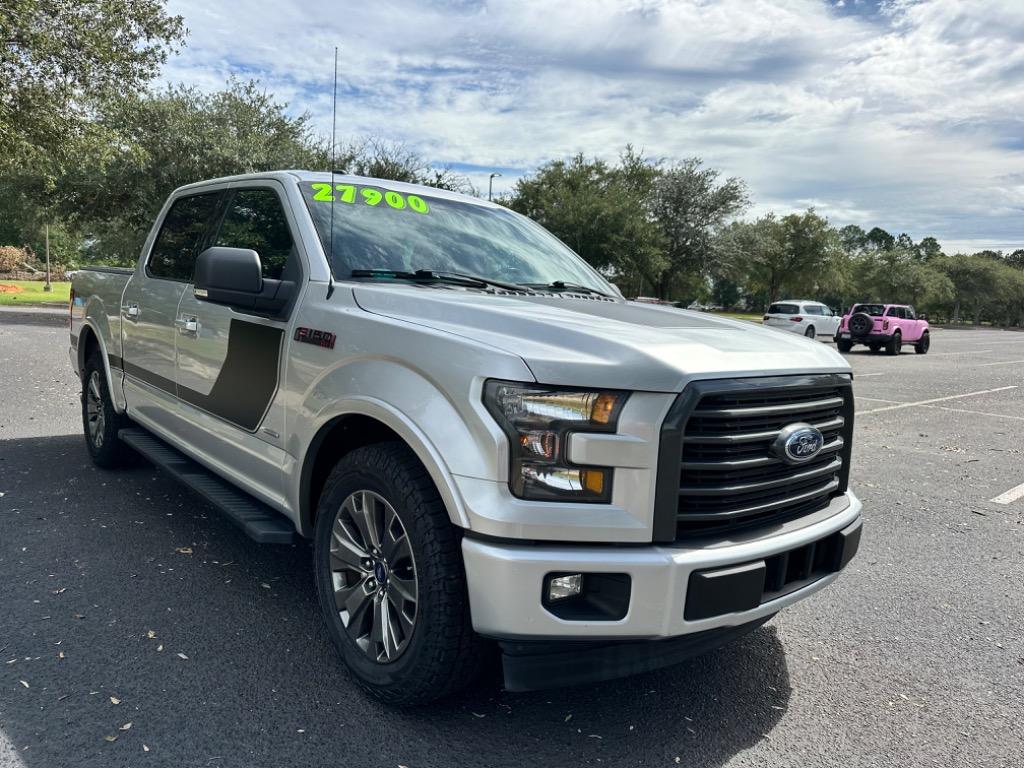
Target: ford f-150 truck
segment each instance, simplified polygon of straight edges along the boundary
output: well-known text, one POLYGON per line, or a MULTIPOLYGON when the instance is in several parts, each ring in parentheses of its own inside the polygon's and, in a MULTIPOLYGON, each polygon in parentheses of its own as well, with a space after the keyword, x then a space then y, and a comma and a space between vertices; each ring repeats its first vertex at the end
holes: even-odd
POLYGON ((540 225, 499 205, 432 188, 352 176, 284 171, 205 181, 177 189, 164 204, 133 269, 86 269, 73 275, 70 359, 82 382, 82 413, 87 447, 96 464, 110 469, 139 453, 201 493, 258 542, 311 540, 316 586, 330 636, 358 682, 388 702, 428 701, 468 685, 489 658, 500 658, 507 689, 519 690, 605 679, 671 664, 751 631, 782 609, 832 583, 858 550, 862 505, 848 488, 853 424, 852 372, 840 354, 812 341, 709 315, 625 301, 616 288, 540 225))

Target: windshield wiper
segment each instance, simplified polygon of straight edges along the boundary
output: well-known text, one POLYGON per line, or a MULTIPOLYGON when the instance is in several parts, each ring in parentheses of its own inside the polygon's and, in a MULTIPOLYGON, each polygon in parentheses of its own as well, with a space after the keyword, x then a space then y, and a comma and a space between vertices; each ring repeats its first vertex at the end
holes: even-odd
POLYGON ((509 291, 522 292, 527 289, 522 285, 493 280, 475 275, 457 272, 420 269, 413 271, 407 271, 384 269, 356 269, 351 272, 352 277, 405 279, 417 282, 437 282, 478 287, 492 287, 509 291))
POLYGON ((609 298, 614 298, 609 294, 581 284, 569 283, 562 281, 554 281, 546 284, 535 283, 527 284, 529 287, 538 288, 555 291, 564 291, 584 293, 602 296, 609 298))

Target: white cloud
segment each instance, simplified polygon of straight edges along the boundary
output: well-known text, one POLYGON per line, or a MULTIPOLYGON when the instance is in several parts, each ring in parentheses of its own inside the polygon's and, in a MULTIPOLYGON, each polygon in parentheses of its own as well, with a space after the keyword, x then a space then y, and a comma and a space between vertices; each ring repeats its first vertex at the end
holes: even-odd
POLYGON ((1017 0, 886 0, 878 10, 869 3, 814 0, 668 0, 452 1, 431 4, 382 0, 360 5, 267 0, 217 5, 195 0, 172 0, 171 9, 184 15, 191 32, 188 48, 167 66, 165 78, 215 89, 230 74, 258 78, 297 112, 309 109, 321 131, 329 130, 333 46, 340 46, 339 128, 341 136, 375 135, 406 142, 436 162, 478 165, 472 179, 485 191, 487 168, 503 168, 496 192, 514 182, 514 168, 529 170, 546 160, 577 152, 613 158, 628 141, 657 157, 698 155, 727 174, 747 178, 758 209, 792 210, 812 202, 839 224, 854 222, 949 242, 1024 246, 1024 4, 1017 0))

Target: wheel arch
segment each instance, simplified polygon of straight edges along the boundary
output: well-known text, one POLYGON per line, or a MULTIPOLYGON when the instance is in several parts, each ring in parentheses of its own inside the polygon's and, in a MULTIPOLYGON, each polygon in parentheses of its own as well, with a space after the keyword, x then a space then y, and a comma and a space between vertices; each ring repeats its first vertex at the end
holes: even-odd
POLYGON ((455 487, 454 482, 439 453, 424 434, 401 418, 399 414, 384 404, 365 401, 356 409, 347 410, 329 418, 320 426, 305 451, 299 471, 298 528, 302 536, 311 536, 314 529, 318 501, 329 474, 338 461, 353 450, 368 445, 390 441, 399 442, 408 447, 427 471, 438 490, 453 523, 464 528, 469 528, 469 521, 455 487))
POLYGON ((120 395, 120 387, 115 385, 104 336, 96 326, 95 320, 90 317, 83 319, 78 336, 77 349, 77 370, 80 380, 84 378, 85 366, 92 352, 98 350, 104 367, 104 372, 114 408, 117 413, 125 413, 124 400, 120 395))

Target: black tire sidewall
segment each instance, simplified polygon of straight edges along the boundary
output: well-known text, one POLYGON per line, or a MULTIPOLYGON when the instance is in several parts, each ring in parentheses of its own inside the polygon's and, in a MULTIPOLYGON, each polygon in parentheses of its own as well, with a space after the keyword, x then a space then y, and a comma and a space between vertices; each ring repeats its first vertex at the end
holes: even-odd
POLYGON ((915 347, 915 351, 919 354, 926 354, 930 346, 930 335, 926 330, 921 339, 915 347))
POLYGON ((804 334, 805 338, 814 339, 816 338, 816 331, 814 326, 809 326, 804 334))
MULTIPOLYGON (((430 551, 427 542, 437 545, 439 537, 429 528, 439 522, 420 508, 426 504, 435 503, 437 499, 426 499, 413 478, 399 468, 396 477, 382 477, 367 460, 372 452, 381 450, 377 445, 354 450, 339 463, 321 494, 314 534, 314 564, 318 597, 330 635, 344 660, 362 684, 377 694, 395 701, 417 700, 425 697, 426 691, 416 692, 417 679, 431 671, 425 668, 440 663, 430 638, 449 635, 448 622, 469 622, 464 600, 439 606, 435 601, 438 592, 423 588, 438 578, 450 580, 457 575, 439 566, 436 551, 430 551), (383 665, 370 660, 348 634, 335 607, 329 565, 331 532, 335 514, 349 494, 359 490, 369 490, 377 493, 390 503, 407 531, 417 571, 418 589, 416 623, 409 644, 395 661, 383 665)), ((456 537, 450 536, 440 537, 442 550, 446 545, 458 547, 456 537)), ((465 594, 464 575, 460 558, 458 578, 462 579, 461 591, 465 594)), ((453 554, 448 551, 448 562, 453 554)))
POLYGON ((116 412, 112 400, 101 354, 95 350, 87 359, 83 373, 81 407, 83 431, 88 451, 94 463, 101 467, 111 468, 120 464, 123 457, 122 445, 118 436, 118 432, 124 421, 121 415, 116 412), (103 411, 104 420, 103 441, 101 446, 97 447, 89 432, 87 399, 89 383, 94 372, 98 372, 100 380, 100 404, 103 411))

